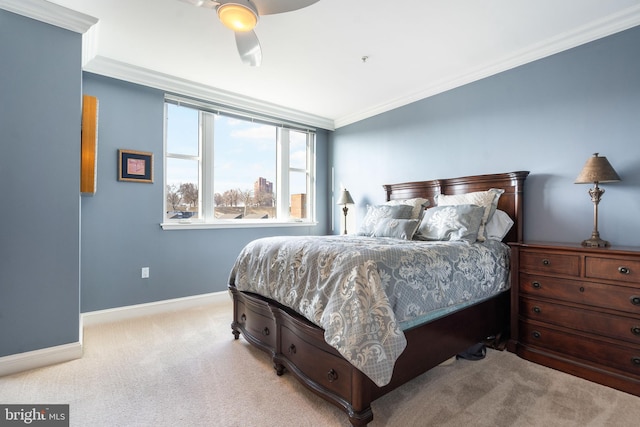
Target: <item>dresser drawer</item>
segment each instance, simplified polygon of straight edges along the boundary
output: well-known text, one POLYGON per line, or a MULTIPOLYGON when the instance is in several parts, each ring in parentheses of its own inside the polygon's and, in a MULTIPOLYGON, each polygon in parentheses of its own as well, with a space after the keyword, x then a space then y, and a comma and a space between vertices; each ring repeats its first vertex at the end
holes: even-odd
POLYGON ((243 298, 237 301, 237 317, 236 321, 245 332, 250 335, 247 339, 254 337, 266 345, 271 352, 275 352, 276 344, 276 323, 267 304, 260 304, 243 298))
POLYGON ((523 344, 545 348, 551 351, 571 357, 622 371, 626 375, 640 378, 640 347, 615 345, 594 339, 571 334, 524 321, 520 322, 521 340, 523 344))
POLYGON ((626 282, 640 284, 640 261, 636 260, 605 258, 591 257, 587 256, 585 260, 585 276, 591 278, 626 282))
POLYGON ((522 272, 519 277, 519 291, 524 295, 561 300, 574 303, 623 311, 640 317, 640 290, 632 288, 599 283, 532 275, 522 272))
POLYGON ((521 298, 519 309, 520 314, 525 318, 556 325, 589 333, 597 334, 605 337, 622 340, 640 346, 640 317, 635 318, 608 314, 554 303, 526 298, 521 298))
MULTIPOLYGON (((299 335, 294 332, 285 325, 281 326, 281 346, 282 356, 290 361, 299 368, 315 383, 345 399, 350 399, 349 391, 351 388, 351 369, 354 367, 344 359, 332 354, 328 352, 318 352, 318 343, 310 343, 305 340, 306 336, 303 334, 299 335), (308 354, 314 354, 313 358, 308 354)), ((319 345, 329 345, 324 342, 319 345)))
POLYGON ((547 253, 549 252, 522 251, 520 255, 520 269, 541 274, 558 274, 577 277, 580 275, 580 258, 578 255, 547 253))

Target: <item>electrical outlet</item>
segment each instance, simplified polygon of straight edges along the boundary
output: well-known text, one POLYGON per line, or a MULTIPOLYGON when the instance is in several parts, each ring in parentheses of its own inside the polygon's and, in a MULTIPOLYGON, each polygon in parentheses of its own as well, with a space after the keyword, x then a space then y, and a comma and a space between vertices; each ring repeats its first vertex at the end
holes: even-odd
POLYGON ((141 270, 141 278, 145 279, 148 278, 149 278, 149 272, 150 274, 149 267, 143 267, 141 270))

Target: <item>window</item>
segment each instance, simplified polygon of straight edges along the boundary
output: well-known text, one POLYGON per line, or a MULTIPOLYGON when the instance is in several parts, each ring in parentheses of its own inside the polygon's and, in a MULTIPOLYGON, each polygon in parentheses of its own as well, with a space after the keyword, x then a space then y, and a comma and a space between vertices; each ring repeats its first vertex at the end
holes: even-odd
POLYGON ((165 104, 164 228, 178 228, 186 224, 205 226, 210 225, 242 226, 307 223, 315 221, 314 200, 315 133, 311 130, 255 116, 251 116, 189 101, 167 98, 165 104))

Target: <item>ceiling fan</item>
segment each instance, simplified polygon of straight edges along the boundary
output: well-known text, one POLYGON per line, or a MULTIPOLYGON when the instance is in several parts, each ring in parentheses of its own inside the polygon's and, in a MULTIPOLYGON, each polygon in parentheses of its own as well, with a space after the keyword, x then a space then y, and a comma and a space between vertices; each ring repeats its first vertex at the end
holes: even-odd
POLYGON ((259 66, 262 59, 261 45, 253 29, 258 23, 260 16, 287 12, 297 10, 311 5, 320 0, 193 0, 181 0, 199 7, 215 9, 221 22, 227 27, 234 31, 238 52, 243 63, 252 66, 259 66))

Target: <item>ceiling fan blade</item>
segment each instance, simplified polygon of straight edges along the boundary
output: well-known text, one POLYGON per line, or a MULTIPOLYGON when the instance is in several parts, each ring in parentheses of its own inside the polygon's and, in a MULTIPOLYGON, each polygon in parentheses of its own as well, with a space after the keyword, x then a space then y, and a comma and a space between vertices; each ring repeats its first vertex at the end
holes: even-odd
POLYGON ((262 57, 261 47, 255 31, 250 31, 242 32, 236 31, 235 36, 238 52, 243 63, 252 66, 260 66, 262 57))
POLYGON ((220 3, 219 1, 209 0, 180 0, 186 3, 188 3, 197 7, 202 7, 206 8, 213 9, 219 5, 220 3))
POLYGON ((320 0, 250 0, 256 5, 259 15, 265 15, 281 13, 297 10, 307 7, 315 3, 320 0))

